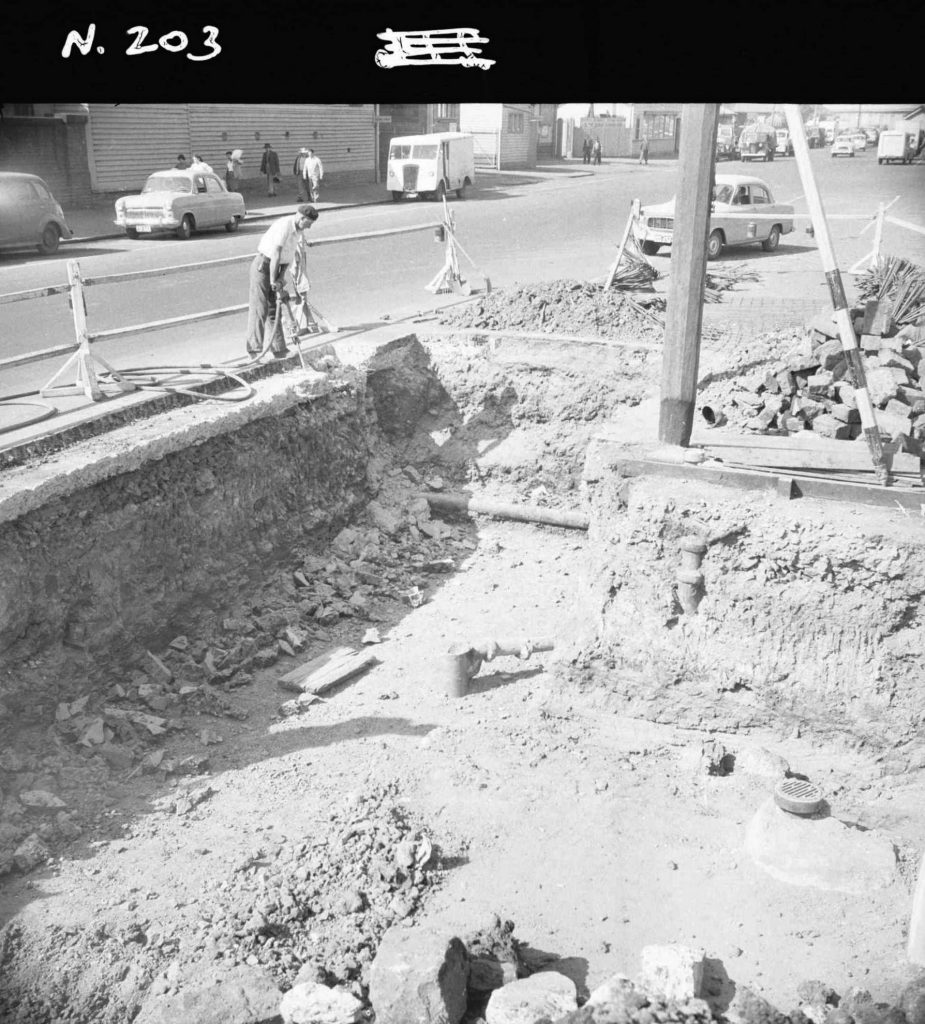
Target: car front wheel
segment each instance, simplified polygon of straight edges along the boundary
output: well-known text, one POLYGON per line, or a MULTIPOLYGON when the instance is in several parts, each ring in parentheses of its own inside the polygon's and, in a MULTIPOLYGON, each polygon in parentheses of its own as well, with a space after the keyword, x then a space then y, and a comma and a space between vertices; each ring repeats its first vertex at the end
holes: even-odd
POLYGON ((52 254, 57 251, 60 240, 60 232, 56 224, 48 224, 43 231, 41 242, 38 247, 39 252, 46 255, 52 254))
POLYGON ((464 181, 462 184, 456 191, 457 198, 460 200, 464 200, 466 197, 466 184, 464 181))
POLYGON ((780 239, 780 228, 776 225, 772 227, 772 228, 767 239, 763 240, 761 244, 762 249, 767 252, 771 252, 777 249, 780 239))
POLYGON ((656 242, 646 240, 641 243, 641 249, 644 255, 651 256, 656 255, 659 249, 659 243, 654 243, 656 242))
POLYGON ((722 233, 718 230, 714 230, 709 237, 707 245, 707 258, 714 261, 721 254, 724 245, 722 233))
POLYGON ((190 214, 185 214, 176 232, 177 238, 185 240, 190 238, 193 230, 193 219, 190 214))
POLYGON ((402 198, 403 192, 396 190, 392 190, 391 193, 392 201, 399 202, 402 198))

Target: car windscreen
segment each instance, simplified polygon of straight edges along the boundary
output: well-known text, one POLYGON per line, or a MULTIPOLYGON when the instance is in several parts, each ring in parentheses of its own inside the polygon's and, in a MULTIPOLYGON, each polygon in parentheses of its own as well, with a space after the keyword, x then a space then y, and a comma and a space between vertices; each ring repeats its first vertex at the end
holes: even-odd
POLYGON ((714 186, 713 197, 713 201, 727 204, 731 202, 733 190, 732 186, 725 184, 714 186))
POLYGON ((411 144, 407 145, 393 145, 390 150, 390 159, 409 159, 411 155, 411 144))
POLYGON ((144 186, 142 193, 161 192, 192 193, 192 185, 190 179, 178 176, 156 174, 149 177, 144 186))
POLYGON ((437 144, 429 144, 427 145, 414 145, 412 156, 415 159, 436 159, 438 148, 437 144))

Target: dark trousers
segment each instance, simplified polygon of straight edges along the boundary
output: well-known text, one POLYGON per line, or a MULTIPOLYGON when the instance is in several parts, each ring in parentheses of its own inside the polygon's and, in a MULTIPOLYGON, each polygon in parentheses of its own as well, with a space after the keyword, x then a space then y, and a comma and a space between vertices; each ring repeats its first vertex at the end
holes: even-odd
MULTIPOLYGON (((267 321, 277 315, 276 296, 270 280, 270 259, 259 253, 252 262, 249 277, 249 303, 246 345, 249 354, 255 356, 260 354, 263 349, 267 321)), ((275 337, 272 348, 273 354, 285 354, 285 341, 280 337, 275 337)), ((280 264, 279 274, 282 279, 285 269, 285 265, 280 264)))

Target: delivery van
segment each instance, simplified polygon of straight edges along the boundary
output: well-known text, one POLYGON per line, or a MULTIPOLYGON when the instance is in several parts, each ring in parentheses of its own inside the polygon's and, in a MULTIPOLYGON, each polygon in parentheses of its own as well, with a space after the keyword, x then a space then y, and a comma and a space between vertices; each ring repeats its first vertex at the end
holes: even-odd
POLYGON ((418 196, 439 201, 448 193, 455 190, 458 198, 465 198, 466 189, 474 183, 475 177, 473 136, 457 132, 440 133, 392 138, 390 142, 387 176, 387 186, 394 200, 418 196))
POLYGON ((881 132, 878 141, 878 149, 877 154, 878 164, 888 163, 896 160, 905 163, 911 162, 914 156, 914 137, 911 133, 899 130, 881 132))

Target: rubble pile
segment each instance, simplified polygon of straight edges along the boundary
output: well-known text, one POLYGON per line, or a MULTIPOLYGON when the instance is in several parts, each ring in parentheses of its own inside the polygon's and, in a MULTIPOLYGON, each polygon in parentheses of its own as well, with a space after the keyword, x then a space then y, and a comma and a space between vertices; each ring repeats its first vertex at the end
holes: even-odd
MULTIPOLYGON (((386 617, 391 604, 414 606, 426 600, 428 588, 476 547, 457 527, 431 517, 428 502, 419 492, 444 488, 444 478, 423 475, 410 465, 382 482, 379 500, 368 504, 364 523, 341 529, 324 555, 309 551, 294 552, 291 564, 270 578, 248 604, 226 610, 202 636, 176 635, 163 651, 140 651, 126 677, 77 681, 85 690, 58 704, 52 721, 37 721, 33 730, 21 729, 0 754, 0 877, 11 872, 28 873, 101 818, 107 784, 143 773, 163 780, 208 772, 210 748, 223 741, 218 729, 202 725, 202 718, 245 719, 231 692, 252 683, 257 672, 273 667, 283 658, 302 658, 311 650, 323 651, 340 639, 359 640, 367 625, 386 617)), ((280 707, 283 714, 305 709, 291 700, 280 707)))
POLYGON ((434 848, 428 836, 414 827, 396 801, 399 795, 395 783, 355 795, 346 808, 333 810, 326 827, 303 837, 258 845, 221 879, 215 879, 196 909, 200 920, 197 932, 181 941, 184 962, 199 960, 267 967, 277 979, 291 983, 306 963, 314 965, 319 981, 347 986, 359 999, 366 996, 368 969, 383 932, 391 925, 413 917, 433 880, 434 848))
POLYGON ((304 836, 267 836, 223 873, 212 878, 191 905, 180 902, 170 916, 152 916, 141 901, 101 912, 87 927, 56 927, 40 938, 44 949, 36 949, 16 920, 0 931, 0 964, 6 981, 0 994, 0 1016, 5 1020, 28 1021, 31 1002, 30 966, 53 949, 58 978, 70 969, 80 973, 90 962, 107 966, 96 984, 109 1014, 88 1015, 86 1002, 47 976, 33 1009, 36 1020, 46 1020, 50 1008, 56 1020, 130 1020, 140 1003, 156 1003, 181 989, 180 970, 188 980, 213 969, 258 968, 282 989, 307 980, 330 986, 341 986, 359 1000, 366 999, 369 969, 383 933, 392 925, 412 920, 427 892, 439 879, 439 855, 427 834, 412 824, 398 802, 397 784, 391 782, 351 796, 343 807, 332 809, 328 821, 304 836))
MULTIPOLYGON (((502 331, 557 333, 656 343, 662 340, 666 302, 665 296, 646 287, 648 279, 625 289, 615 285, 608 290, 600 283, 565 279, 508 289, 499 289, 473 302, 441 311, 439 321, 442 325, 502 331)), ((705 297, 707 302, 720 302, 723 293, 741 282, 757 280, 757 274, 731 265, 722 272, 711 272, 707 275, 705 297)), ((714 341, 722 335, 722 329, 714 325, 703 327, 704 336, 714 341)))
POLYGON ((498 331, 509 330, 594 336, 618 339, 628 335, 635 340, 659 341, 662 330, 656 320, 641 312, 648 304, 664 302, 656 295, 636 292, 632 295, 617 288, 606 289, 600 284, 568 279, 546 282, 512 289, 498 289, 472 303, 445 310, 440 315, 440 323, 449 326, 480 328, 498 331))
MULTIPOLYGON (((777 359, 765 357, 764 365, 734 380, 712 381, 701 391, 701 406, 709 408, 715 426, 726 420, 756 432, 790 434, 810 430, 829 438, 854 440, 863 434, 856 397, 857 383, 845 357, 832 314, 820 313, 802 334, 797 344, 777 359)), ((925 325, 898 325, 892 317, 890 301, 873 301, 851 313, 863 360, 869 393, 881 434, 892 441, 907 439, 909 449, 918 452, 925 437, 925 325)), ((774 339, 778 346, 791 337, 786 331, 774 339)))

